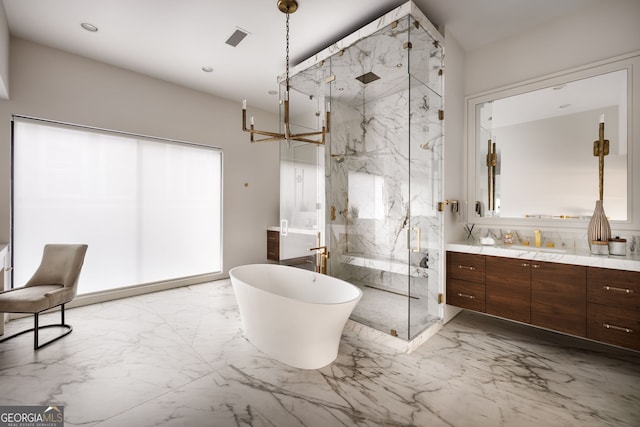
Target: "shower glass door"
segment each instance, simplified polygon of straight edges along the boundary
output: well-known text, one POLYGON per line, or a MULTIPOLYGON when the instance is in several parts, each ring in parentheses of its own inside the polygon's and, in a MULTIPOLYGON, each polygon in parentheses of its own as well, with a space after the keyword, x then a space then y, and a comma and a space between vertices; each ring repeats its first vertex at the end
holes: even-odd
POLYGON ((435 71, 436 82, 429 80, 434 77, 434 58, 441 61, 441 50, 409 15, 364 38, 330 58, 332 72, 335 77, 331 85, 332 130, 326 160, 327 235, 331 252, 330 274, 359 286, 364 295, 352 314, 353 320, 407 340, 411 339, 441 317, 438 296, 442 283, 441 271, 442 249, 442 214, 437 211, 437 203, 441 200, 442 124, 437 113, 442 107, 442 100, 433 87, 439 87, 441 64, 435 71))
POLYGON ((443 311, 439 301, 439 296, 443 288, 443 214, 438 211, 438 202, 444 200, 442 176, 443 156, 443 122, 442 79, 443 49, 414 19, 409 17, 408 37, 412 47, 409 52, 409 101, 408 105, 409 129, 409 227, 413 238, 410 242, 410 255, 408 276, 409 288, 408 306, 409 311, 408 338, 411 339, 442 317, 443 311))

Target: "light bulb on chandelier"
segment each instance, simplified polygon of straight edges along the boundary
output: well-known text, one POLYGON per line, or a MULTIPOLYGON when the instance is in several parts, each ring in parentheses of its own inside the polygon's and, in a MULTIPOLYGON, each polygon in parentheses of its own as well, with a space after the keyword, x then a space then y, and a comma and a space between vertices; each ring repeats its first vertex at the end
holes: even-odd
POLYGON ((247 108, 246 98, 242 104, 242 130, 250 133, 250 142, 269 142, 282 140, 307 142, 321 145, 325 145, 325 135, 330 132, 330 110, 329 103, 327 103, 325 117, 323 121, 322 130, 318 131, 293 134, 290 129, 289 107, 289 92, 290 88, 289 79, 289 20, 290 14, 295 12, 298 8, 298 4, 296 0, 278 0, 277 5, 280 11, 286 14, 286 59, 285 92, 283 102, 284 132, 276 132, 256 130, 253 115, 248 129, 246 124, 247 108), (254 135, 260 135, 266 137, 262 139, 255 139, 254 135), (312 139, 314 137, 320 137, 320 140, 312 139))

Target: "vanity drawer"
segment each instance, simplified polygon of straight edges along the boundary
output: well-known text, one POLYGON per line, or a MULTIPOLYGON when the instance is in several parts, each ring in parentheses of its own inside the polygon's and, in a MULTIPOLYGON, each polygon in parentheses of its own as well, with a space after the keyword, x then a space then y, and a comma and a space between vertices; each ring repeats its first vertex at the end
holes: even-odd
POLYGON ((447 275, 449 278, 474 282, 484 284, 485 280, 485 255, 451 252, 447 252, 447 275))
POLYGON ((485 286, 483 283, 479 283, 464 281, 451 278, 447 281, 447 304, 482 312, 485 312, 485 286))
POLYGON ((588 295, 588 301, 592 303, 596 303, 614 307, 640 311, 640 272, 618 270, 590 267, 587 273, 588 295))
POLYGON ((598 304, 589 303, 587 309, 587 337, 591 339, 636 350, 640 351, 640 312, 618 308, 610 307, 598 304))

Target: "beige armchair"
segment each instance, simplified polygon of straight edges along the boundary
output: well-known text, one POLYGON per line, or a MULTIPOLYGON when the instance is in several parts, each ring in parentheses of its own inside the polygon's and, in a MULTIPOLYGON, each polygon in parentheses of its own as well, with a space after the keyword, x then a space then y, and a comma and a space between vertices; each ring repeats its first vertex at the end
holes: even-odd
POLYGON ((41 348, 67 335, 72 332, 72 326, 65 323, 65 317, 64 306, 74 298, 77 292, 77 286, 86 251, 88 246, 84 244, 47 244, 44 248, 43 256, 40 265, 30 280, 22 287, 0 292, 0 312, 17 313, 34 313, 34 328, 27 329, 1 339, 0 343, 29 332, 34 331, 34 350, 41 348), (61 323, 57 324, 39 326, 39 313, 57 306, 61 306, 61 323), (63 334, 39 345, 38 335, 39 329, 61 327, 67 330, 63 334))

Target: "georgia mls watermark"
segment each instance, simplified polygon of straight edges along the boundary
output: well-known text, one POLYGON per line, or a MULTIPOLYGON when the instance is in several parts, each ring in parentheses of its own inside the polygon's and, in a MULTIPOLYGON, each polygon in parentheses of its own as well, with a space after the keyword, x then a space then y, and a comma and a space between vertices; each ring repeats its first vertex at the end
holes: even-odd
POLYGON ((0 406, 0 427, 64 427, 64 406, 53 406, 39 405, 37 406, 0 406))

